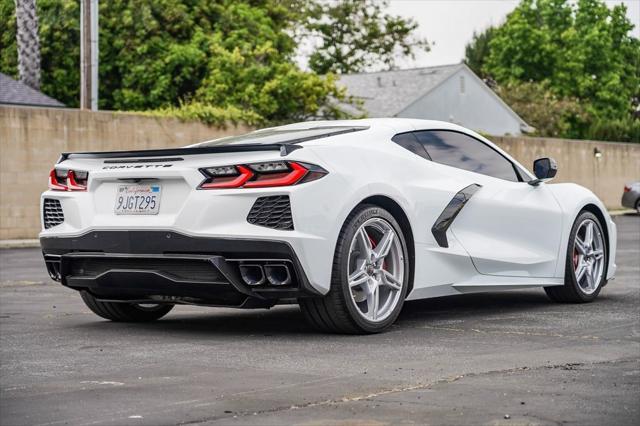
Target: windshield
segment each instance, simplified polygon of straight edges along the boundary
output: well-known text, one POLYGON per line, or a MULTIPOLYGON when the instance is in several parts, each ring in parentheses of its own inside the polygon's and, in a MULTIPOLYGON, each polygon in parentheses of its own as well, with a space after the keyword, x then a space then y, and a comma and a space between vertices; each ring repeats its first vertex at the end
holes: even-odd
POLYGON ((368 129, 368 126, 326 126, 322 127, 318 127, 298 129, 287 129, 277 128, 260 130, 242 135, 225 137, 189 146, 191 147, 207 147, 223 145, 252 144, 293 144, 326 137, 334 136, 346 133, 364 130, 368 129))

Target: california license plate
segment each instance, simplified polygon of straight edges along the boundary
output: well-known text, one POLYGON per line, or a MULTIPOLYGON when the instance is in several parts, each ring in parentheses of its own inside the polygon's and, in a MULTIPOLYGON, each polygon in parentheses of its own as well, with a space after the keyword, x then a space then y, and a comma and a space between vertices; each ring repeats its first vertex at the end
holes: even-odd
POLYGON ((159 213, 159 209, 161 190, 160 185, 122 185, 118 187, 115 203, 115 215, 155 215, 159 213))

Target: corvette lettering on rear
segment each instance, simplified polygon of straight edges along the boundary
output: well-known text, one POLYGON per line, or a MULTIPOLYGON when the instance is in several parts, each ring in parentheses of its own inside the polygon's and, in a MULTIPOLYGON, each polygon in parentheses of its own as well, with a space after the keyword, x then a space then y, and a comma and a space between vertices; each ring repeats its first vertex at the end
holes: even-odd
POLYGON ((174 165, 170 164, 147 164, 145 165, 127 165, 107 166, 103 166, 103 169, 109 170, 112 169, 124 169, 141 168, 145 169, 152 168, 162 168, 171 167, 174 165))

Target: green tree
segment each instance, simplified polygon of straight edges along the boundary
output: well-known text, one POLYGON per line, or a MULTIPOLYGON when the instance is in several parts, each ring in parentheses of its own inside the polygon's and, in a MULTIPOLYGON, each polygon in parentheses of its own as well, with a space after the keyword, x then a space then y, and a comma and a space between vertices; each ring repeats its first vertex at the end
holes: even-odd
POLYGON ((530 82, 513 83, 503 86, 499 86, 494 89, 503 100, 520 116, 529 124, 535 128, 535 133, 543 136, 577 138, 581 137, 581 129, 585 128, 590 118, 583 105, 576 98, 562 98, 552 92, 546 83, 530 82))
POLYGON ((309 67, 317 73, 324 74, 329 72, 342 73, 352 73, 365 71, 373 67, 390 69, 394 67, 398 57, 413 57, 417 50, 429 51, 428 40, 414 36, 418 25, 414 20, 391 15, 384 12, 389 2, 376 0, 343 0, 338 2, 310 1, 307 4, 303 35, 317 44, 309 57, 309 67))
MULTIPOLYGON (((322 76, 301 70, 295 59, 299 40, 318 30, 312 25, 321 13, 332 13, 334 9, 317 0, 112 0, 100 2, 100 32, 99 105, 101 109, 122 110, 157 110, 161 113, 202 118, 214 123, 222 119, 236 119, 254 122, 281 122, 320 116, 332 118, 345 116, 335 106, 336 102, 348 100, 343 90, 337 88, 334 75, 322 76)), ((79 2, 75 0, 37 0, 42 60, 42 91, 72 107, 79 106, 79 2)), ((401 45, 416 24, 404 25, 402 20, 382 15, 380 7, 375 5, 373 16, 365 20, 373 36, 378 33, 382 39, 376 48, 358 45, 367 52, 357 67, 372 64, 378 51, 380 61, 390 64, 393 42, 401 45), (373 23, 385 24, 373 33, 373 23)), ((0 71, 17 77, 16 25, 14 0, 0 0, 0 71)), ((362 13, 364 8, 354 6, 352 13, 362 13)), ((359 32, 358 28, 350 27, 347 31, 359 32)), ((316 52, 324 51, 321 45, 316 52)))
POLYGON ((609 9, 602 0, 578 0, 575 4, 566 0, 523 0, 507 18, 505 23, 496 29, 489 44, 489 51, 483 70, 501 84, 515 84, 523 82, 539 82, 560 98, 569 98, 578 100, 593 119, 625 119, 632 111, 632 98, 640 96, 640 41, 631 35, 633 26, 626 16, 626 8, 622 4, 609 9))
POLYGON ((495 27, 491 26, 483 31, 478 33, 474 31, 471 42, 468 43, 465 47, 465 63, 478 75, 482 77, 486 77, 484 71, 485 62, 489 52, 489 44, 495 33, 495 27))

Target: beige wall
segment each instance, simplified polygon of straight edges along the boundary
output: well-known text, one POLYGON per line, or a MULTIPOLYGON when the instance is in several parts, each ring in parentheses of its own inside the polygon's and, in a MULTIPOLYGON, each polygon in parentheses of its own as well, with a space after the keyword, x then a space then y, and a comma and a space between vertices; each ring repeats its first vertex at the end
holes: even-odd
MULTIPOLYGON (((142 149, 180 146, 227 135, 246 132, 247 128, 232 126, 224 130, 210 127, 197 122, 182 122, 176 119, 147 117, 138 115, 106 112, 93 113, 67 109, 18 108, 0 106, 0 239, 36 238, 40 228, 39 211, 39 195, 46 187, 48 173, 61 152, 142 149)), ((611 143, 516 137, 497 137, 492 139, 530 169, 534 158, 549 156, 556 158, 559 166, 557 182, 566 181, 576 182, 593 190, 609 208, 619 208, 623 185, 628 181, 640 179, 640 144, 611 143), (597 160, 594 156, 594 147, 602 151, 602 157, 597 160)))
POLYGON ((545 157, 553 157, 558 162, 558 173, 553 182, 573 182, 589 188, 598 196, 609 209, 619 209, 624 185, 627 182, 640 180, 640 143, 621 143, 521 137, 492 137, 491 139, 520 162, 531 171, 533 162, 536 158, 545 157), (598 159, 594 154, 596 149, 602 154, 598 159))
POLYGON ((231 126, 224 130, 207 126, 198 122, 182 122, 176 119, 148 117, 139 115, 107 112, 90 112, 68 109, 20 108, 0 106, 0 239, 36 238, 40 230, 39 207, 40 193, 46 190, 48 174, 62 152, 143 149, 184 146, 188 144, 232 134, 245 133, 247 128, 231 126))

